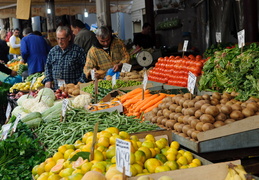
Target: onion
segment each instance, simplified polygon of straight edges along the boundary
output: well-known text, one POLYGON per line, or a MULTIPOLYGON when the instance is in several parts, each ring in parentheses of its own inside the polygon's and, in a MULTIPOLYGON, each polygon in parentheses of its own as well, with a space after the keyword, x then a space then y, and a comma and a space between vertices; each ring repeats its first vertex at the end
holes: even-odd
POLYGON ((156 107, 152 109, 152 113, 157 114, 158 110, 158 108, 156 107))
POLYGON ((203 123, 202 130, 205 131, 215 128, 214 127, 214 125, 210 123, 205 123, 204 125, 203 123))
POLYGON ((234 103, 230 101, 229 101, 225 103, 227 104, 225 105, 232 106, 234 103))
POLYGON ((163 115, 162 110, 158 110, 157 115, 158 116, 162 116, 163 115))
POLYGON ((215 128, 220 127, 226 124, 222 121, 217 121, 213 123, 213 124, 215 128))
POLYGON ((170 102, 171 104, 172 101, 172 97, 170 96, 165 97, 162 101, 163 102, 170 102))
POLYGON ((157 123, 157 120, 158 116, 155 116, 151 118, 151 122, 153 123, 157 123))

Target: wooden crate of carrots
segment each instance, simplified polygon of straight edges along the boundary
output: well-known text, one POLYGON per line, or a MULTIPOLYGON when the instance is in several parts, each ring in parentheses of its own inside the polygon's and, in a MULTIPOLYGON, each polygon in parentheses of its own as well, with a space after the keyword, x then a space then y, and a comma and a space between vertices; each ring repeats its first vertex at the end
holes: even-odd
POLYGON ((148 89, 144 91, 144 99, 142 99, 143 95, 143 91, 141 88, 137 88, 124 95, 120 96, 120 100, 123 106, 123 111, 125 115, 130 116, 135 116, 138 118, 142 117, 142 114, 145 113, 150 112, 151 110, 159 105, 165 97, 170 96, 176 96, 173 94, 167 94, 163 93, 151 94, 149 89, 148 91, 148 89))

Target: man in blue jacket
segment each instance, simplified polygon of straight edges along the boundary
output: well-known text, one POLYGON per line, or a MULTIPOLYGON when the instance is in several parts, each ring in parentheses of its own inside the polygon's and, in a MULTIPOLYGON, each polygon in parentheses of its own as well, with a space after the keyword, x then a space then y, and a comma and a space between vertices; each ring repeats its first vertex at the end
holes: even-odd
POLYGON ((44 70, 48 53, 49 53, 50 47, 46 42, 44 38, 41 36, 33 34, 31 28, 27 27, 29 28, 24 29, 23 32, 24 37, 22 38, 21 43, 21 52, 24 62, 28 64, 28 75, 30 75, 39 72, 44 72, 44 70))

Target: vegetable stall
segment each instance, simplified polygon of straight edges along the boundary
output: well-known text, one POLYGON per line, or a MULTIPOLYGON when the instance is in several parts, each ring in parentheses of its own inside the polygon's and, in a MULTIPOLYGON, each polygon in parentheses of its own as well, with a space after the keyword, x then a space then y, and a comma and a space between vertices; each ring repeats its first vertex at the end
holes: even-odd
MULTIPOLYGON (((76 179, 84 179, 96 177, 110 179, 122 178, 123 174, 116 169, 116 139, 124 140, 131 144, 129 161, 131 175, 130 179, 137 179, 142 177, 149 176, 157 179, 175 172, 177 177, 176 168, 183 172, 187 169, 194 168, 191 172, 199 168, 204 170, 198 177, 202 178, 214 163, 224 170, 218 175, 225 178, 230 171, 240 171, 237 176, 248 173, 243 168, 240 161, 234 161, 234 165, 218 164, 217 160, 226 161, 236 160, 234 156, 229 155, 235 151, 254 148, 258 150, 259 144, 252 139, 257 138, 259 105, 256 66, 250 64, 257 64, 258 45, 251 44, 243 48, 243 53, 236 47, 226 48, 216 52, 211 57, 204 59, 199 56, 190 55, 183 57, 161 57, 152 69, 142 72, 124 73, 122 78, 116 80, 115 87, 111 80, 98 80, 97 94, 93 82, 85 84, 65 84, 55 91, 51 89, 42 87, 41 81, 44 77, 44 73, 30 76, 23 82, 8 86, 9 96, 16 103, 16 107, 12 109, 8 123, 2 126, 1 134, 7 133, 5 140, 0 141, 0 147, 4 153, 0 156, 1 164, 0 175, 1 179, 13 179, 18 177, 22 179, 76 179), (168 86, 174 89, 188 89, 188 81, 189 71, 199 78, 196 84, 200 90, 193 94, 181 92, 173 93, 164 91, 168 86), (145 89, 142 83, 143 77, 147 71, 149 81, 152 85, 145 89), (248 142, 231 144, 237 136, 239 138, 246 137, 248 142), (161 89, 155 91, 151 89, 158 84, 161 89), (11 128, 6 132, 5 126, 11 128), (31 84, 35 76, 35 84, 31 84), (133 78, 138 76, 138 82, 133 78), (217 158, 211 156, 216 154, 217 158), (16 170, 11 168, 15 166, 16 170), (6 173, 10 171, 14 173, 6 173)), ((252 155, 258 156, 254 151, 253 155, 249 151, 237 157, 242 159, 252 155)))

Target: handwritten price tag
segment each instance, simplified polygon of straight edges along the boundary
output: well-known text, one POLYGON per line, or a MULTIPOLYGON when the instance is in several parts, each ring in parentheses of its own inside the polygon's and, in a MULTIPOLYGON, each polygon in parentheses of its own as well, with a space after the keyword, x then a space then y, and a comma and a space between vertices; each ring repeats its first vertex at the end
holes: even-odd
POLYGON ((121 172, 123 172, 123 168, 125 168, 125 173, 127 176, 131 176, 130 167, 130 158, 131 146, 130 142, 122 140, 118 138, 116 138, 116 165, 117 169, 121 172))
POLYGON ((16 119, 12 128, 12 131, 15 132, 17 128, 17 126, 19 122, 21 119, 21 114, 19 113, 17 117, 16 118, 16 119))
POLYGON ((12 123, 8 123, 10 124, 6 124, 2 126, 2 129, 1 140, 5 140, 7 137, 9 130, 11 129, 12 123))
POLYGON ((64 99, 62 105, 62 116, 64 119, 65 116, 68 104, 68 99, 64 99))
POLYGON ((127 63, 123 63, 122 69, 121 72, 130 72, 131 71, 132 65, 127 63))
POLYGON ((95 80, 95 70, 92 69, 91 72, 91 79, 94 80, 95 80))
POLYGON ((143 89, 146 90, 146 88, 148 80, 147 72, 145 71, 142 84, 143 84, 143 89))
POLYGON ((189 90, 192 95, 194 92, 195 87, 197 78, 192 72, 189 72, 188 79, 187 89, 189 90))
POLYGON ((116 75, 115 73, 112 77, 112 89, 116 84, 116 75))
POLYGON ((188 40, 184 40, 183 51, 184 52, 188 51, 187 50, 188 44, 188 40))
POLYGON ((61 79, 57 79, 58 83, 58 87, 60 87, 64 85, 65 84, 65 80, 61 79))
POLYGON ((37 77, 34 77, 31 82, 30 89, 32 88, 37 79, 37 77))
POLYGON ((216 32, 216 41, 217 43, 221 43, 222 41, 221 32, 216 32))
POLYGON ((245 44, 245 30, 244 29, 240 31, 239 31, 237 35, 238 35, 238 44, 239 48, 242 48, 245 44))
POLYGON ((12 110, 10 102, 9 101, 7 106, 6 113, 6 119, 8 119, 10 117, 11 111, 12 110))

